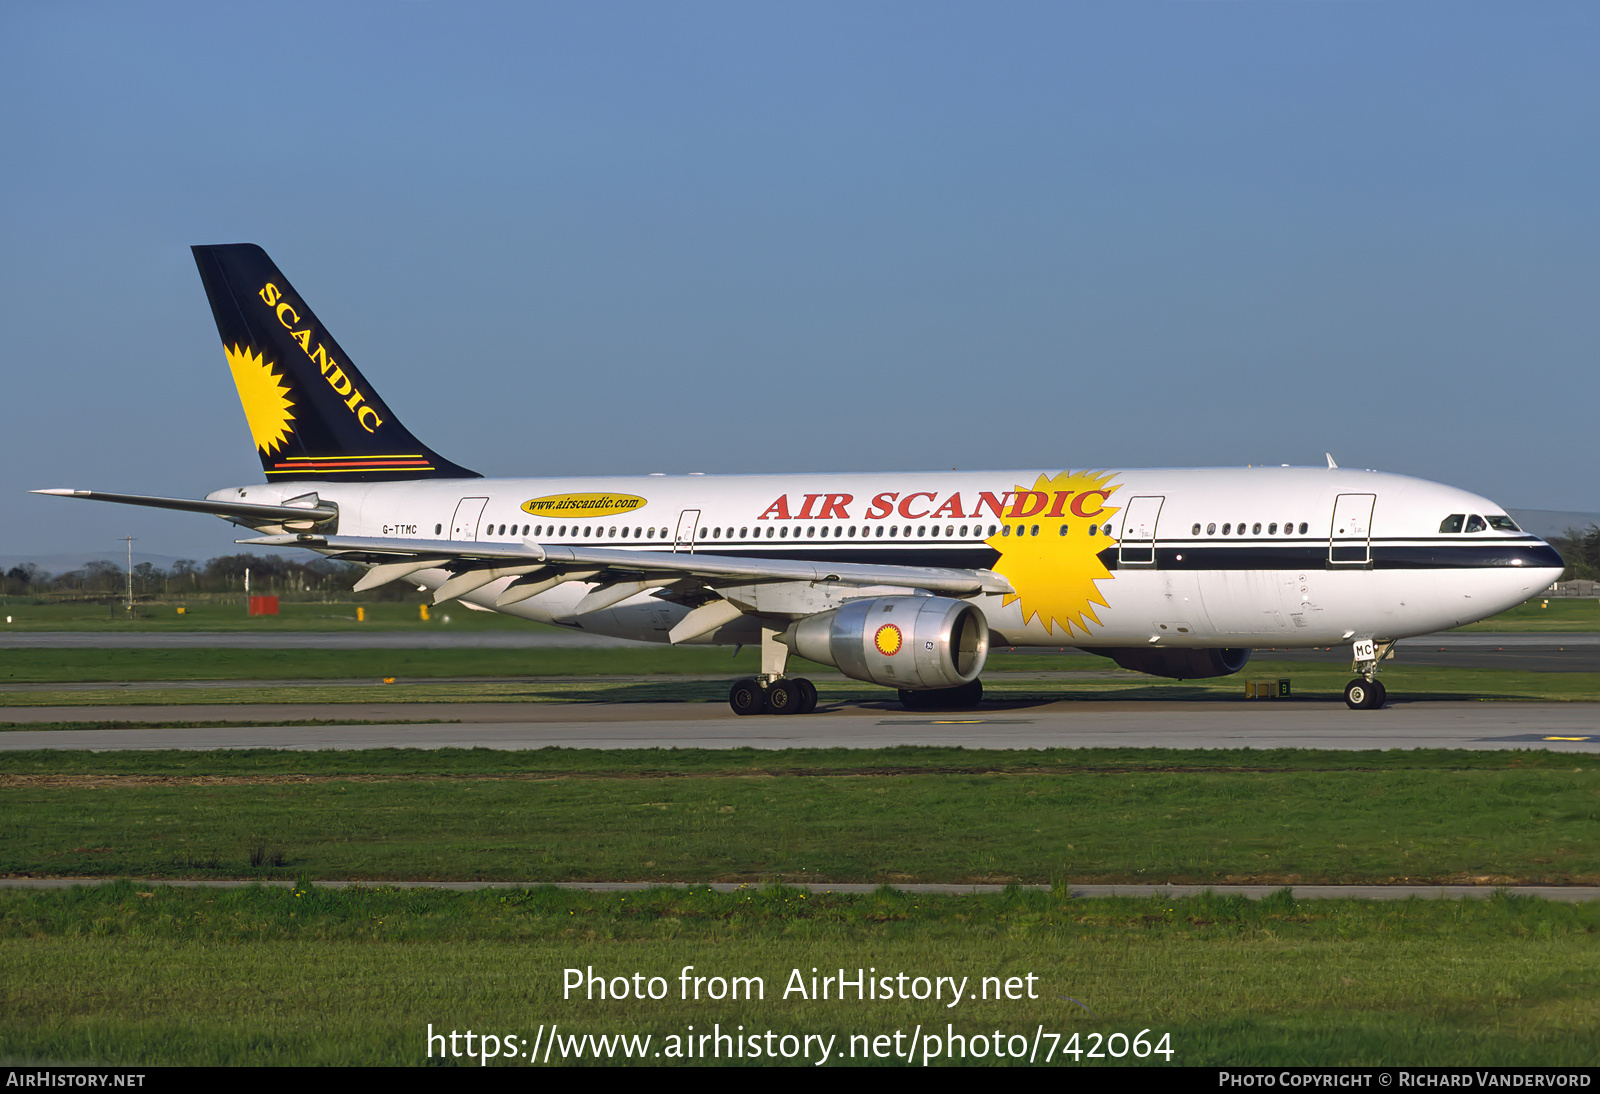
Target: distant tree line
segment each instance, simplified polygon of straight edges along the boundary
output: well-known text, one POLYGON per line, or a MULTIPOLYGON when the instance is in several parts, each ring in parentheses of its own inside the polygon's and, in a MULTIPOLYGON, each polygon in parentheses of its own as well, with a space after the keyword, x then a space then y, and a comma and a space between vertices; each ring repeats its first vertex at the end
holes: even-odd
MULTIPOLYGON (((251 593, 288 595, 342 593, 347 595, 362 569, 352 564, 326 559, 303 561, 277 556, 238 554, 215 557, 201 564, 191 559, 179 559, 167 571, 147 561, 133 566, 133 590, 136 597, 213 593, 243 593, 246 568, 250 570, 251 593)), ((34 595, 124 596, 127 583, 127 567, 108 560, 98 560, 63 574, 52 574, 29 562, 4 571, 3 592, 11 596, 34 595)), ((410 589, 402 584, 400 593, 410 589)))
POLYGON ((1553 538, 1551 542, 1567 563, 1564 580, 1582 579, 1600 581, 1600 527, 1592 524, 1585 530, 1568 528, 1562 536, 1553 538))

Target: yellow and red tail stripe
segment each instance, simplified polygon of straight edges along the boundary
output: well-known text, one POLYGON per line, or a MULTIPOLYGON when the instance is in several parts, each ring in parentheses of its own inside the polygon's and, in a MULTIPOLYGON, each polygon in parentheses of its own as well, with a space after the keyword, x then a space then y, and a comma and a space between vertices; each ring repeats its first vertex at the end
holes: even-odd
POLYGON ((431 471, 435 468, 429 457, 418 454, 398 454, 393 455, 329 456, 297 456, 275 461, 267 470, 268 475, 301 474, 311 471, 328 472, 382 470, 431 471))

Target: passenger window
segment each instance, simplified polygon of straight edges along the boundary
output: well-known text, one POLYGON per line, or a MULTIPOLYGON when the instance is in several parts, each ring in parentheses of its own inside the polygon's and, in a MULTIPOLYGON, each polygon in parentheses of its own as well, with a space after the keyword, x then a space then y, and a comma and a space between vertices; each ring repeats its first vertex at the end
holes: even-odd
POLYGON ((1304 535, 1307 533, 1308 528, 1308 524, 1305 522, 1301 522, 1299 526, 1299 534, 1304 535))
POLYGON ((435 536, 442 534, 442 524, 436 524, 435 529, 435 536))
POLYGON ((1277 534, 1278 528, 1278 524, 1274 522, 1269 525, 1268 534, 1273 535, 1277 534))
POLYGON ((1439 527, 1439 531, 1442 533, 1452 534, 1461 532, 1465 518, 1465 514, 1453 514, 1444 518, 1439 527))
POLYGON ((1487 525, 1481 516, 1474 514, 1468 517, 1465 528, 1465 532, 1470 533, 1476 533, 1486 530, 1487 525))
POLYGON ((815 538, 816 526, 807 526, 807 538, 815 538))
POLYGON ((1198 536, 1201 532, 1201 525, 1197 523, 1193 525, 1191 534, 1194 536, 1198 536))
POLYGON ((1215 523, 1209 523, 1206 528, 1206 535, 1214 535, 1216 531, 1216 527, 1215 523))
POLYGON ((1030 534, 1033 536, 1037 536, 1039 534, 1040 526, 1036 525, 1032 525, 1030 534))
POLYGON ((1224 523, 1222 530, 1222 534, 1225 535, 1231 534, 1232 523, 1224 523))
POLYGON ((1254 524, 1253 523, 1251 535, 1260 535, 1262 526, 1259 522, 1254 524))
POLYGON ((1002 528, 1001 533, 1002 537, 1011 535, 1011 529, 1009 525, 1007 525, 1002 528))
POLYGON ((1087 534, 1092 537, 1098 535, 1098 526, 1094 524, 1091 524, 1087 534))
POLYGON ((1058 534, 1061 536, 1066 536, 1068 531, 1068 527, 1065 523, 1059 526, 1059 530, 1058 534))

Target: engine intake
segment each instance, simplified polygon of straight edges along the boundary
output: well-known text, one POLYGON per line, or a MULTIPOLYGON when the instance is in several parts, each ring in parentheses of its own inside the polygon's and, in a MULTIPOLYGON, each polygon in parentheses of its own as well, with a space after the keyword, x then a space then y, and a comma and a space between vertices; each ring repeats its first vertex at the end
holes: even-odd
POLYGON ((948 598, 907 595, 879 597, 850 601, 835 610, 806 617, 791 625, 779 639, 805 658, 835 667, 851 678, 910 691, 959 687, 976 679, 984 666, 990 641, 987 620, 977 605, 948 598))

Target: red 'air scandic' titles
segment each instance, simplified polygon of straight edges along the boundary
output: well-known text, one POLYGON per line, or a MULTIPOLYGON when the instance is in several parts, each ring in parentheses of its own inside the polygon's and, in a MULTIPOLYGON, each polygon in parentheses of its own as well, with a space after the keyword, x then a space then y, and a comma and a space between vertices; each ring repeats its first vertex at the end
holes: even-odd
POLYGON ((997 499, 993 493, 987 492, 980 492, 978 505, 971 513, 971 517, 978 517, 986 505, 997 519, 1004 517, 1003 509, 1007 501, 1016 495, 1011 491, 1006 491, 997 499))
POLYGON ((772 519, 792 519, 787 505, 787 495, 780 495, 757 520, 772 519))
POLYGON ((1088 519, 1096 516, 1105 511, 1104 501, 1109 497, 1110 491, 1102 490, 1091 490, 1080 493, 1073 500, 1070 506, 1071 512, 1077 516, 1088 519), (1092 496, 1100 498, 1100 504, 1091 512, 1084 511, 1086 500, 1092 496))
POLYGON ((1015 494, 1016 500, 1008 516, 1013 519, 1025 518, 1035 516, 1042 512, 1049 500, 1049 494, 1039 491, 1020 491, 1015 494))
POLYGON ((964 519, 965 515, 962 509, 959 493, 954 493, 930 515, 935 519, 942 518, 964 519))
POLYGON ((849 494, 826 494, 824 500, 823 509, 818 515, 818 519, 824 520, 835 519, 846 520, 850 519, 845 507, 853 501, 853 496, 849 494))
POLYGON ((870 508, 866 515, 866 519, 882 519, 890 515, 894 510, 894 501, 898 496, 898 492, 886 492, 878 494, 874 497, 870 508))
POLYGON ((898 510, 901 516, 907 519, 922 519, 928 515, 928 510, 912 513, 909 508, 915 498, 927 498, 930 505, 935 499, 935 494, 931 492, 915 492, 905 496, 900 502, 898 510))

